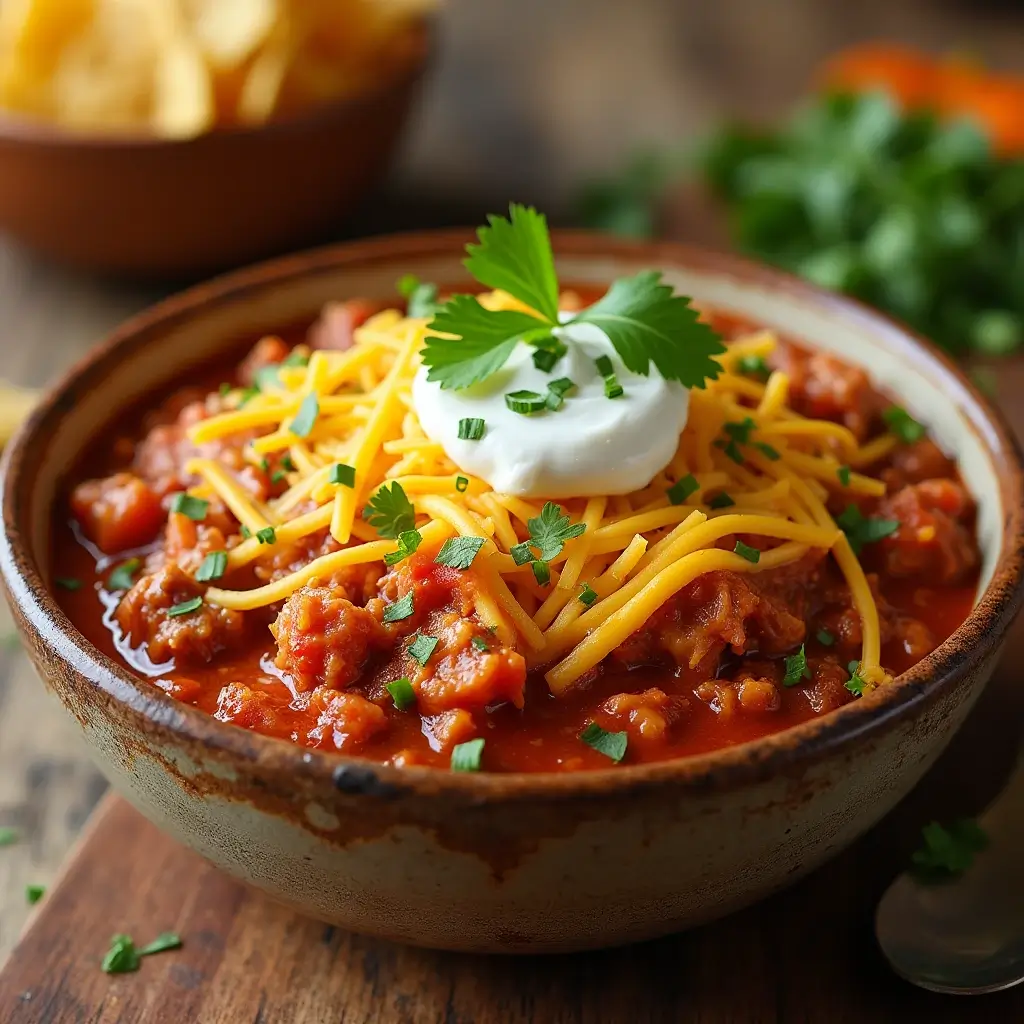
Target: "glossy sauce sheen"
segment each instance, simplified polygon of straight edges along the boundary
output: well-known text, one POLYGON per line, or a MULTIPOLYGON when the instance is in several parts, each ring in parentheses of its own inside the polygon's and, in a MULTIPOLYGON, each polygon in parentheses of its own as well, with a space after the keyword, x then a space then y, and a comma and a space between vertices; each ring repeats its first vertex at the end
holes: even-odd
MULTIPOLYGON (((762 737, 818 716, 806 686, 778 687, 782 703, 776 710, 727 714, 694 691, 701 679, 671 665, 624 668, 611 663, 566 698, 553 699, 539 673, 529 678, 522 710, 509 703, 474 712, 478 735, 486 739, 485 769, 499 771, 556 771, 608 768, 609 759, 580 742, 579 732, 592 720, 611 730, 624 728, 622 720, 603 714, 601 704, 615 694, 640 692, 652 687, 686 698, 686 708, 661 738, 636 741, 632 730, 626 763, 655 761, 701 753, 762 737)), ((240 682, 263 697, 274 714, 253 720, 240 716, 242 725, 301 744, 335 749, 327 738, 309 739, 318 717, 316 710, 303 709, 273 661, 278 649, 268 627, 277 611, 246 613, 262 619, 254 641, 243 652, 220 652, 211 663, 186 665, 179 670, 154 671, 145 654, 116 641, 120 633, 111 611, 118 601, 104 590, 103 582, 126 555, 103 556, 84 540, 65 503, 55 512, 55 576, 77 578, 84 584, 78 591, 54 590, 71 619, 95 646, 178 699, 213 715, 223 686, 240 682)), ((368 667, 355 687, 385 711, 388 727, 351 752, 375 760, 448 766, 451 751, 442 750, 416 710, 398 711, 381 684, 403 674, 401 663, 384 657, 368 667)), ((929 585, 927 581, 881 577, 881 590, 895 614, 907 615, 927 628, 935 645, 950 635, 970 613, 977 587, 977 571, 973 568, 954 583, 929 585)), ((134 440, 140 436, 140 414, 125 415, 108 443, 97 445, 94 450, 115 453, 106 461, 86 467, 73 483, 118 471, 130 463, 134 440)), ((905 670, 918 659, 900 638, 884 645, 882 662, 894 674, 905 670)), ((819 623, 808 622, 806 649, 809 660, 840 653, 815 639, 819 623)), ((744 659, 726 652, 717 671, 726 681, 744 659)), ((750 327, 726 317, 715 317, 716 326, 728 337, 750 327)), ((228 371, 212 372, 202 385, 214 392, 228 371)), ((868 572, 879 570, 875 553, 868 550, 863 561, 868 572)), ((304 331, 284 333, 289 342, 303 341, 304 331)), ((430 585, 459 587, 458 581, 438 579, 430 585)), ((422 565, 416 570, 427 575, 442 568, 422 565)), ((236 575, 234 585, 250 585, 236 575)))

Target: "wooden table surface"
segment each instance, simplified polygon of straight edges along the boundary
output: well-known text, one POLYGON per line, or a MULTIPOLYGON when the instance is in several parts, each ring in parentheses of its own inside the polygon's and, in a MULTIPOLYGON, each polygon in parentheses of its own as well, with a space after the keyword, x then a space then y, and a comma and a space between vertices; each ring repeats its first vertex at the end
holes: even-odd
MULTIPOLYGON (((1024 13, 1005 13, 1015 5, 946 0, 834 0, 506 0, 451 0, 443 29, 440 63, 384 205, 349 225, 348 234, 445 223, 469 222, 515 198, 537 202, 564 222, 571 217, 572 198, 581 179, 616 168, 633 146, 689 140, 727 110, 768 117, 792 102, 823 55, 851 41, 883 37, 979 54, 1002 66, 1024 68, 1024 13)), ((71 726, 45 702, 26 660, 9 643, 0 643, 0 826, 15 826, 23 841, 0 852, 0 963, 12 945, 28 913, 23 894, 26 883, 47 883, 105 788, 71 726)), ((42 385, 126 315, 150 303, 167 288, 116 286, 52 267, 0 240, 0 374, 22 384, 42 385)), ((0 640, 11 632, 5 609, 0 609, 0 640)))

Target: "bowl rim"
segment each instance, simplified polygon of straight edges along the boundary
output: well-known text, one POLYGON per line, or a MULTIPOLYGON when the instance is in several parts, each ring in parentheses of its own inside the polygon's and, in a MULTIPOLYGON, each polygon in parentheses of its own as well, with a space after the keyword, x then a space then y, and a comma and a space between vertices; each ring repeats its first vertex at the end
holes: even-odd
POLYGON ((6 449, 0 469, 0 501, 5 529, 0 532, 0 570, 20 632, 46 647, 85 685, 93 686, 138 719, 144 731, 164 730, 213 754, 235 758, 266 778, 301 776, 348 793, 442 795, 464 803, 636 795, 666 785, 699 793, 718 792, 803 769, 897 725, 936 701, 997 649, 1024 600, 1024 455, 1001 414, 944 352, 883 314, 780 271, 743 259, 679 242, 627 240, 583 231, 553 231, 555 254, 597 261, 617 258, 728 276, 750 285, 777 290, 799 302, 841 315, 905 354, 926 362, 972 419, 983 446, 1000 471, 1006 505, 1000 553, 991 579, 970 615, 947 640, 890 685, 814 719, 752 741, 667 761, 576 772, 502 773, 460 773, 418 766, 397 767, 331 751, 315 750, 218 721, 197 708, 179 702, 97 650, 73 625, 48 589, 20 532, 21 513, 30 506, 25 483, 32 475, 32 451, 74 399, 74 391, 102 373, 103 365, 139 352, 166 329, 222 302, 237 302, 266 289, 301 278, 382 264, 401 270, 402 260, 451 257, 476 236, 469 229, 445 229, 347 242, 282 257, 216 277, 163 300, 124 322, 51 384, 6 449))
POLYGON ((139 129, 102 131, 91 129, 80 130, 17 111, 0 109, 0 143, 33 145, 57 149, 67 147, 91 151, 140 150, 189 146, 205 142, 289 133, 333 120, 350 112, 373 107, 386 97, 399 94, 419 80, 429 68, 436 49, 436 18, 422 15, 413 27, 420 36, 415 58, 393 75, 352 94, 326 99, 282 117, 273 117, 262 123, 218 124, 194 136, 163 136, 139 129))

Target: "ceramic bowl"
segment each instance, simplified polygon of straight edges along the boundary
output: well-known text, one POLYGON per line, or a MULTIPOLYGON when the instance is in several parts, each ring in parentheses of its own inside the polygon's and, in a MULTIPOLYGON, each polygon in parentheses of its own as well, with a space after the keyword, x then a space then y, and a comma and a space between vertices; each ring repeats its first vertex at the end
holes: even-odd
POLYGON ((410 111, 431 50, 431 30, 426 24, 414 43, 408 71, 378 88, 259 126, 218 128, 190 140, 82 135, 19 119, 0 117, 0 228, 39 252, 76 268, 134 279, 185 279, 231 268, 324 239, 384 175, 410 111))
POLYGON ((758 741, 674 762, 564 775, 478 775, 385 766, 295 746, 226 725, 172 699, 99 653, 76 631, 47 589, 51 509, 65 481, 117 412, 117 407, 167 387, 240 336, 312 316, 331 298, 392 296, 396 278, 407 272, 456 286, 466 280, 460 257, 466 236, 444 233, 369 241, 296 256, 240 272, 173 298, 124 325, 50 390, 6 453, 0 567, 18 625, 45 686, 72 717, 112 785, 161 828, 224 869, 303 912, 359 932, 432 947, 477 951, 532 952, 593 948, 653 937, 724 915, 799 878, 862 834, 910 790, 943 749, 983 689, 1022 597, 1021 457, 997 413, 946 358, 879 315, 771 270, 675 245, 630 243, 571 233, 554 238, 562 281, 587 286, 656 266, 683 292, 864 365, 959 457, 966 482, 979 500, 979 537, 985 560, 976 608, 950 639, 893 684, 820 719, 758 741))

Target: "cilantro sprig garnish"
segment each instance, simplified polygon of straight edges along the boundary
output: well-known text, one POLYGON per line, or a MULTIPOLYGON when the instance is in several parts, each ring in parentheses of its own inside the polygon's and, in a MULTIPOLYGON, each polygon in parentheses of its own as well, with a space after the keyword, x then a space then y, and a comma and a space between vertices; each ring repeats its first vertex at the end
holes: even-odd
POLYGON ((918 880, 927 884, 942 881, 960 874, 972 866, 976 854, 987 848, 989 841, 985 831, 972 819, 958 819, 946 827, 937 822, 931 822, 922 829, 923 846, 911 856, 912 872, 918 880))
MULTIPOLYGON (((455 295, 436 312, 421 356, 428 369, 427 379, 446 389, 463 389, 487 379, 502 367, 519 343, 531 344, 546 352, 552 350, 552 330, 561 326, 558 307, 559 288, 546 218, 531 207, 511 204, 509 218, 492 215, 478 233, 479 243, 468 245, 465 265, 479 284, 506 292, 532 310, 488 310, 472 295, 455 295)), ((635 373, 648 376, 652 362, 664 378, 700 389, 722 369, 713 357, 726 351, 718 335, 702 321, 685 296, 675 295, 657 271, 647 271, 615 281, 604 297, 566 322, 595 324, 606 333, 624 365, 635 373)))
POLYGON ((865 545, 875 543, 895 533, 900 527, 900 521, 874 517, 866 517, 857 506, 852 503, 834 520, 846 535, 854 554, 859 555, 865 545))
POLYGON ((390 486, 386 483, 371 497, 363 512, 363 517, 377 532, 383 538, 399 540, 402 533, 411 532, 415 529, 415 511, 404 490, 398 482, 394 481, 390 486))

